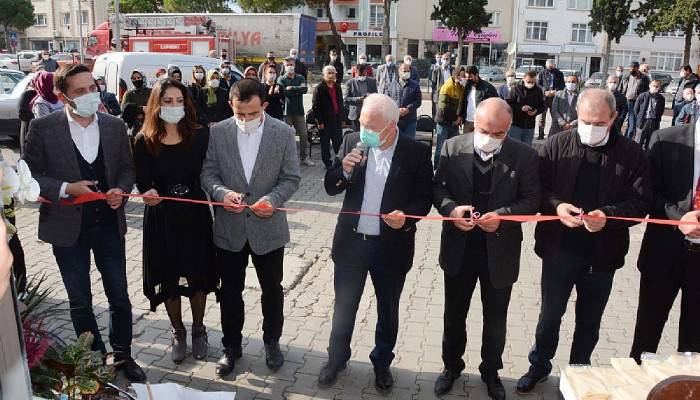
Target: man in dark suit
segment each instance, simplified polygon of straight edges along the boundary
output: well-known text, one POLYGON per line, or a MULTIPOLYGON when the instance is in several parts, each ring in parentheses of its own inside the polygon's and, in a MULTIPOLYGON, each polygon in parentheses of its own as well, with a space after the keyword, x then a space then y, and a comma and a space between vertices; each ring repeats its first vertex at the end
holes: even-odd
POLYGON ((364 99, 370 94, 377 93, 377 83, 375 79, 366 75, 368 64, 358 64, 355 68, 357 75, 346 82, 347 90, 347 94, 345 100, 348 104, 349 113, 348 114, 348 119, 352 122, 353 130, 359 132, 360 127, 359 120, 364 99))
POLYGON ((327 170, 332 166, 332 156, 337 153, 341 145, 343 139, 342 134, 342 126, 344 110, 342 90, 336 78, 337 72, 336 68, 330 65, 323 68, 323 76, 324 80, 316 86, 313 93, 312 102, 312 109, 318 126, 321 145, 321 158, 327 170), (331 142, 333 147, 333 152, 331 155, 330 150, 331 142))
POLYGON ((547 378, 552 368, 552 360, 558 347, 560 326, 572 291, 576 288, 575 329, 568 363, 590 365, 592 353, 598 341, 600 324, 612 287, 615 271, 624 265, 629 246, 629 228, 636 223, 617 220, 607 220, 608 216, 643 218, 648 212, 652 199, 649 177, 649 164, 641 147, 614 130, 616 100, 610 91, 601 89, 587 89, 579 95, 577 106, 578 125, 569 133, 550 136, 540 150, 540 173, 542 196, 540 212, 544 215, 558 215, 560 222, 538 222, 535 233, 535 251, 542 260, 541 295, 541 309, 535 335, 535 343, 528 357, 531 364, 529 371, 517 382, 517 391, 522 394, 532 391, 537 384, 547 378))
POLYGON ((110 115, 96 112, 100 102, 97 86, 89 68, 80 64, 69 64, 60 68, 54 77, 54 85, 66 109, 32 121, 29 128, 24 158, 40 185, 42 196, 52 204, 42 204, 40 210, 39 239, 51 244, 69 298, 71 319, 77 336, 88 330, 96 337, 91 349, 107 353, 92 308, 90 268, 90 253, 93 253, 110 309, 110 344, 128 379, 137 382, 145 381, 145 375, 131 356, 132 328, 132 311, 127 289, 124 235, 127 229, 123 205, 126 200, 120 195, 132 192, 135 176, 129 141, 123 121, 110 115), (61 205, 60 200, 75 198, 95 191, 105 192, 108 200, 91 202, 76 206, 61 205))
POLYGON ((377 299, 377 323, 374 349, 369 356, 374 366, 376 388, 381 392, 388 392, 393 386, 390 364, 394 358, 393 350, 397 339, 399 316, 399 302, 406 275, 412 266, 417 219, 406 218, 406 214, 425 216, 431 208, 431 191, 432 169, 429 147, 398 133, 399 108, 392 99, 382 94, 372 94, 365 100, 360 118, 361 132, 347 135, 332 168, 325 175, 325 187, 328 194, 336 195, 346 191, 342 211, 375 214, 382 213, 383 217, 343 214, 338 217, 331 254, 334 262, 334 288, 336 296, 328 353, 329 358, 319 375, 319 385, 326 387, 333 385, 340 371, 344 369, 351 355, 350 345, 357 311, 368 273, 372 279, 377 299), (367 146, 364 153, 355 147, 359 140, 367 146))
POLYGON ((484 313, 483 339, 481 352, 482 362, 479 368, 482 378, 487 384, 489 396, 494 399, 505 399, 505 390, 498 376, 498 370, 502 368, 502 355, 506 338, 507 311, 513 283, 518 279, 522 233, 520 223, 500 221, 499 215, 527 215, 536 213, 539 207, 539 182, 537 152, 529 146, 506 136, 512 120, 511 107, 501 98, 485 99, 477 106, 474 117, 474 133, 461 135, 446 141, 434 180, 433 197, 436 208, 444 217, 469 218, 477 211, 483 216, 469 220, 444 221, 440 253, 440 263, 445 275, 445 305, 442 356, 445 368, 435 383, 435 392, 439 397, 450 391, 454 382, 466 366, 462 359, 466 344, 466 329, 465 322, 476 283, 480 282, 484 313))
MULTIPOLYGON (((539 121, 539 129, 538 140, 543 140, 544 138, 545 128, 547 116, 547 111, 551 111, 553 99, 557 91, 564 90, 565 88, 565 82, 563 74, 556 66, 556 62, 553 58, 546 61, 546 68, 538 74, 537 80, 537 84, 542 90, 544 94, 546 107, 544 111, 540 116, 539 121)), ((552 123, 557 123, 554 119, 552 123)))
MULTIPOLYGON (((638 267, 641 273, 639 304, 631 356, 639 363, 642 352, 656 352, 665 323, 678 292, 682 290, 678 344, 677 351, 682 352, 700 352, 700 319, 697 306, 700 302, 700 225, 682 225, 678 227, 648 223, 638 259, 638 267)), ((700 218, 700 121, 655 132, 651 137, 649 156, 654 201, 650 216, 656 218, 697 222, 700 218)))

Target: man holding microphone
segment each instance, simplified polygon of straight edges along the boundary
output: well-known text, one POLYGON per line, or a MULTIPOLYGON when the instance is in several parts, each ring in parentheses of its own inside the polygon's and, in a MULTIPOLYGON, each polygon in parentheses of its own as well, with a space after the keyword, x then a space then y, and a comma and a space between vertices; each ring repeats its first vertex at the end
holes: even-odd
POLYGON ((405 215, 427 215, 431 207, 431 191, 432 171, 429 148, 411 138, 398 134, 399 108, 391 98, 382 94, 370 94, 364 102, 360 117, 360 132, 347 135, 334 163, 325 176, 325 187, 328 194, 335 195, 346 192, 342 212, 359 212, 363 214, 341 214, 338 218, 332 249, 332 258, 335 264, 334 286, 336 297, 328 354, 328 362, 320 372, 319 386, 331 387, 351 357, 350 345, 357 311, 368 272, 372 279, 377 299, 377 321, 374 350, 369 354, 375 370, 375 385, 378 391, 387 392, 394 386, 390 366, 394 356, 393 350, 397 339, 399 316, 399 302, 406 275, 412 266, 415 244, 416 220, 405 215))

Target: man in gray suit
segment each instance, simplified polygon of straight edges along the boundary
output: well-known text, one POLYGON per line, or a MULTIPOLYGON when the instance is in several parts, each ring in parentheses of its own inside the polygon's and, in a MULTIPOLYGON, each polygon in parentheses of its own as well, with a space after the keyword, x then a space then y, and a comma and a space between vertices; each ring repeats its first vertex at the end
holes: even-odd
POLYGON ((370 94, 377 93, 377 83, 374 78, 366 76, 367 66, 366 64, 357 64, 356 69, 358 76, 349 80, 347 83, 347 95, 345 100, 349 105, 349 110, 348 119, 352 122, 353 130, 358 133, 360 129, 359 119, 364 99, 370 94))
POLYGON ((565 89, 558 91, 552 100, 551 111, 552 121, 549 133, 550 136, 556 133, 572 129, 577 126, 577 120, 578 118, 576 109, 578 97, 578 85, 579 83, 577 75, 571 75, 566 77, 565 81, 565 89))
POLYGON ((435 383, 435 392, 439 397, 449 392, 465 367, 463 356, 467 340, 465 322, 477 281, 480 283, 484 317, 481 352, 482 362, 479 368, 482 380, 486 383, 490 399, 505 399, 505 391, 497 372, 503 367, 502 356, 506 339, 507 313, 512 287, 519 274, 522 231, 519 223, 499 220, 498 216, 535 214, 539 206, 539 181, 537 152, 529 146, 506 136, 513 118, 510 106, 501 98, 491 98, 483 101, 476 107, 473 134, 460 135, 446 141, 434 179, 433 192, 434 205, 443 217, 462 218, 466 219, 443 222, 439 262, 445 277, 445 303, 442 357, 445 369, 435 383))
POLYGON ((215 209, 214 241, 217 248, 217 268, 221 284, 219 299, 221 308, 224 354, 217 364, 216 373, 222 377, 233 370, 236 359, 241 356, 242 331, 244 320, 244 307, 242 292, 244 288, 246 267, 251 256, 262 289, 263 333, 267 366, 275 372, 285 363, 278 344, 283 326, 283 293, 282 286, 284 247, 291 239, 285 213, 276 211, 299 189, 300 169, 293 128, 265 114, 266 89, 259 81, 247 78, 234 83, 229 96, 235 117, 223 121, 211 128, 209 145, 201 176, 203 188, 214 201, 227 204, 215 209))
POLYGON ((39 239, 51 244, 69 299, 71 317, 76 334, 90 332, 96 337, 91 349, 106 352, 92 308, 90 268, 90 254, 92 251, 110 307, 109 341, 116 357, 129 380, 139 382, 145 381, 145 374, 131 357, 132 325, 131 304, 127 292, 125 246, 124 236, 127 230, 123 205, 126 199, 120 195, 132 192, 135 176, 128 137, 123 121, 110 115, 96 112, 100 102, 99 92, 90 70, 84 65, 70 64, 60 68, 54 77, 54 85, 66 109, 32 121, 29 128, 24 158, 40 185, 42 196, 52 204, 42 204, 40 208, 39 239), (107 199, 74 206, 61 205, 60 200, 75 198, 95 191, 107 193, 107 199))

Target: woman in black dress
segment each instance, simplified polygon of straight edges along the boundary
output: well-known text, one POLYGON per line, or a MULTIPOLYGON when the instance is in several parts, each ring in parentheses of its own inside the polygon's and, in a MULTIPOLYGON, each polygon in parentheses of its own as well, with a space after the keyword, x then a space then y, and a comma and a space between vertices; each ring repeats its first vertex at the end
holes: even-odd
POLYGON ((206 119, 209 127, 234 115, 231 107, 229 104, 229 91, 221 87, 221 78, 220 73, 216 70, 210 70, 207 77, 207 83, 202 92, 203 94, 203 106, 205 111, 206 119))
MULTIPOLYGON (((146 206, 144 213, 143 259, 144 292, 150 301, 150 307, 153 312, 159 304, 164 303, 172 326, 172 357, 175 362, 181 362, 186 356, 186 331, 181 314, 181 296, 189 297, 193 316, 192 337, 192 353, 197 360, 206 358, 208 349, 206 329, 203 322, 207 294, 216 291, 215 252, 212 234, 212 219, 209 207, 205 205, 150 199, 144 199, 146 206)), ((143 129, 136 139, 134 150, 138 189, 142 194, 201 200, 207 200, 199 179, 208 144, 208 135, 205 130, 195 131, 195 112, 187 88, 175 80, 165 79, 154 87, 148 102, 143 129)))

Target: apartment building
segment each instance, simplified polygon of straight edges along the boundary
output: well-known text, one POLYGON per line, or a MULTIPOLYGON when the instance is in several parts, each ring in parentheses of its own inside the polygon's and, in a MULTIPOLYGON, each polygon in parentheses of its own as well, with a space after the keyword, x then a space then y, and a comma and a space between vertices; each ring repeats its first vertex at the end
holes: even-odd
POLYGON ((80 34, 81 29, 84 38, 98 25, 106 20, 108 15, 108 0, 31 0, 35 10, 34 19, 34 25, 26 29, 20 40, 21 49, 60 51, 68 51, 79 48, 80 34))

